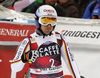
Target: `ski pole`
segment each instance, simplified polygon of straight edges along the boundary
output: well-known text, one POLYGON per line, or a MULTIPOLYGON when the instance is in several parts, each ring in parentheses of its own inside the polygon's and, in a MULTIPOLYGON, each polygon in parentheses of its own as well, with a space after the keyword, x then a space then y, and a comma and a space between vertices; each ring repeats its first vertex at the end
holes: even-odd
POLYGON ((29 61, 29 63, 27 67, 23 78, 26 78, 26 75, 31 63, 33 62, 29 61))

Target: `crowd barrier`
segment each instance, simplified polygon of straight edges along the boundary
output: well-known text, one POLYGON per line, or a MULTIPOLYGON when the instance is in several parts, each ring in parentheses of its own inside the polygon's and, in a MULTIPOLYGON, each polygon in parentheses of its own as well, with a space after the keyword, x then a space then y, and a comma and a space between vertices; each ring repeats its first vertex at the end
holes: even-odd
MULTIPOLYGON (((73 54, 74 54, 74 58, 80 71, 80 74, 84 76, 86 78, 100 78, 99 69, 100 71, 100 61, 99 63, 100 55, 100 21, 95 19, 96 20, 80 19, 76 18, 72 18, 58 17, 58 22, 56 27, 55 30, 56 31, 60 32, 67 40, 70 48, 73 54)), ((11 78, 11 71, 10 64, 16 53, 16 49, 20 42, 22 40, 27 36, 34 32, 36 28, 34 22, 30 23, 25 21, 26 22, 22 23, 19 21, 11 22, 13 21, 0 21, 0 66, 1 64, 0 69, 1 69, 0 74, 0 78, 11 78)), ((27 63, 25 67, 23 70, 24 71, 19 72, 16 74, 16 78, 19 78, 23 77, 25 70, 27 66, 27 63)), ((63 65, 64 75, 70 75, 70 74, 63 60, 63 65)), ((30 15, 32 19, 30 20, 34 21, 34 17, 30 15)), ((27 13, 26 15, 28 16, 27 13)))

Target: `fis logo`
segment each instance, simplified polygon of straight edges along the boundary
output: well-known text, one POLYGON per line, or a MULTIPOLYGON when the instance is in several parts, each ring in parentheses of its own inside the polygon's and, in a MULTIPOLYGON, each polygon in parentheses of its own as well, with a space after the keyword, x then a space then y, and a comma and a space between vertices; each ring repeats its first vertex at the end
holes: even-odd
POLYGON ((48 41, 42 44, 45 45, 49 45, 50 43, 54 43, 52 41, 48 41))

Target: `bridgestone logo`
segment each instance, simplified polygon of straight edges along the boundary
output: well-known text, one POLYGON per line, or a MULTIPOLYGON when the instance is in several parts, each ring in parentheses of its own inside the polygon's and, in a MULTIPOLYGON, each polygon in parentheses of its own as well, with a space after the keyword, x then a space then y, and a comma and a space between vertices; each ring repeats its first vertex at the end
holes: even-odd
POLYGON ((100 35, 100 32, 92 31, 69 31, 67 30, 63 32, 63 35, 66 36, 71 37, 75 37, 88 38, 94 38, 98 39, 100 35))

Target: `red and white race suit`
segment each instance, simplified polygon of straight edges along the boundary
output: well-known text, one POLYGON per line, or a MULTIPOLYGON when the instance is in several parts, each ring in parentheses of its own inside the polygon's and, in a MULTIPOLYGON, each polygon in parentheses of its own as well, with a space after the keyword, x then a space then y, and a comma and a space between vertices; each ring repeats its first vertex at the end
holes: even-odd
POLYGON ((39 54, 39 56, 36 60, 36 61, 31 63, 30 68, 30 74, 31 78, 61 78, 63 76, 63 72, 61 60, 61 55, 64 60, 66 64, 66 65, 71 73, 73 77, 74 78, 80 78, 79 70, 78 69, 74 60, 73 55, 70 51, 69 46, 68 48, 68 44, 67 42, 63 36, 57 32, 54 32, 53 30, 52 34, 44 37, 37 34, 36 32, 30 35, 30 37, 25 38, 21 43, 18 48, 15 58, 14 58, 12 63, 11 66, 12 71, 17 72, 22 70, 25 64, 25 63, 22 62, 21 58, 22 54, 23 54, 31 50, 38 50, 39 54))

